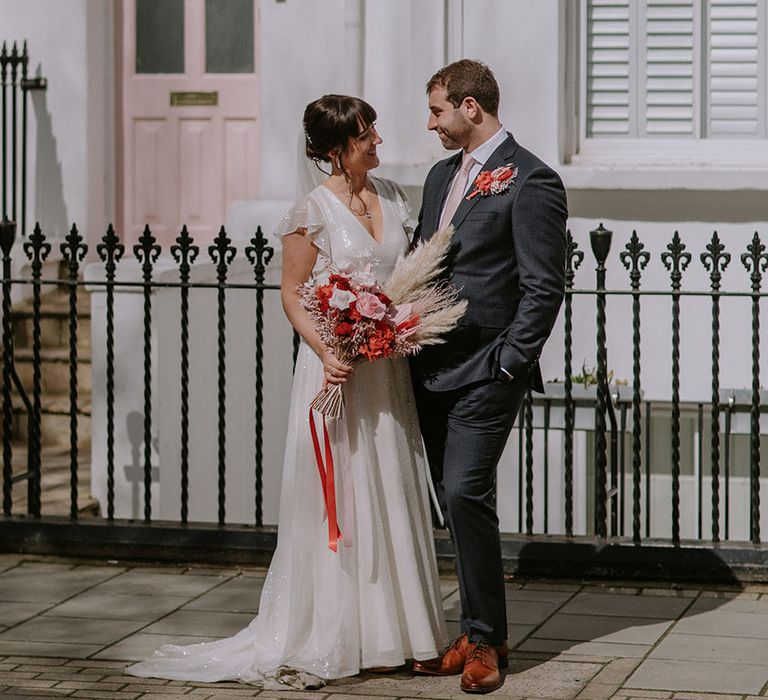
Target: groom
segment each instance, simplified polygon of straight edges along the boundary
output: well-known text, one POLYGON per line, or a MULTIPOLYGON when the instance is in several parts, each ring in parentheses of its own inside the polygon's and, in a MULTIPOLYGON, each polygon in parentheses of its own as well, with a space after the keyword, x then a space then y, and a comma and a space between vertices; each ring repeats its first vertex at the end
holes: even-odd
POLYGON ((494 507, 496 467, 527 389, 544 391, 538 358, 555 321, 564 294, 566 197, 560 177, 507 133, 498 118, 499 87, 490 69, 481 62, 463 59, 441 69, 429 80, 427 91, 430 114, 427 129, 435 131, 446 149, 461 151, 435 165, 427 176, 415 239, 428 239, 437 230, 452 223, 455 230, 446 276, 468 303, 466 314, 444 344, 425 348, 412 363, 419 419, 438 497, 454 542, 461 603, 461 634, 438 659, 413 663, 415 672, 437 675, 462 674, 461 690, 478 693, 489 692, 502 685, 501 669, 508 665, 505 595, 498 520, 494 507))

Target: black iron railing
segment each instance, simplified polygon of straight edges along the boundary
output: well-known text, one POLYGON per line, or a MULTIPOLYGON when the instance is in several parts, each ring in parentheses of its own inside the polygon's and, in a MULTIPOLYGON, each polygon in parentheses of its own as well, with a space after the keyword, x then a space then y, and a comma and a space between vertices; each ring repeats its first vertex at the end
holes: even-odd
MULTIPOLYGON (((176 281, 158 281, 157 262, 162 251, 148 226, 131 252, 141 268, 141 280, 120 279, 127 251, 111 225, 96 248, 105 276, 87 285, 105 289, 105 347, 91 347, 105 358, 104 401, 107 433, 92 437, 106 445, 107 504, 101 518, 80 518, 77 487, 79 478, 78 367, 79 308, 77 294, 87 247, 75 226, 59 245, 67 267, 63 279, 42 279, 42 264, 52 249, 38 225, 22 247, 31 269, 31 279, 11 278, 11 245, 3 245, 3 519, 0 523, 0 548, 183 558, 204 557, 226 560, 270 556, 275 530, 263 526, 264 384, 265 306, 278 302, 274 284, 264 283, 273 252, 260 228, 239 255, 223 227, 204 252, 185 227, 169 250, 178 272, 176 281), (40 485, 46 470, 41 458, 40 304, 44 288, 65 288, 69 298, 70 517, 59 519, 48 517, 40 501, 40 485), (250 526, 232 525, 227 516, 227 314, 229 290, 251 290, 255 307, 255 327, 244 329, 255 341, 252 374, 256 385, 253 410, 255 503, 250 526), (115 517, 115 411, 121 399, 115 385, 115 298, 120 289, 133 287, 142 293, 142 373, 143 402, 141 455, 143 519, 128 522, 115 517), (153 414, 153 329, 159 321, 152 297, 161 289, 178 289, 180 392, 180 514, 177 522, 158 521, 152 510, 152 433, 164 430, 153 414), (216 392, 211 402, 215 420, 217 515, 212 524, 189 521, 190 418, 190 290, 215 292, 216 392), (30 491, 26 514, 12 512, 14 434, 13 326, 10 322, 10 289, 15 285, 33 286, 33 366, 29 419, 30 491), (191 282, 193 265, 206 258, 215 267, 215 282, 191 282), (234 259, 246 259, 253 272, 253 283, 232 283, 231 272, 234 259)), ((726 567, 768 573, 760 528, 760 413, 766 409, 760 387, 760 308, 763 272, 768 268, 768 256, 757 233, 739 258, 750 282, 748 291, 722 291, 722 275, 732 259, 715 232, 698 259, 709 276, 709 289, 685 290, 682 279, 694 259, 676 232, 659 259, 670 276, 668 289, 642 289, 643 274, 652 258, 635 231, 617 258, 628 274, 628 288, 608 289, 605 282, 613 234, 601 225, 589 234, 596 268, 595 288, 574 288, 575 273, 586 257, 569 232, 565 298, 562 319, 564 377, 559 389, 541 397, 528 394, 512 438, 517 440, 516 495, 499 490, 498 504, 514 501, 516 528, 506 524, 505 553, 511 566, 528 552, 528 571, 579 574, 682 576, 709 575, 714 569, 701 559, 702 550, 726 567), (681 307, 692 297, 709 301, 711 321, 711 403, 686 400, 681 396, 681 307), (720 327, 721 301, 726 297, 748 301, 752 321, 749 354, 751 387, 737 394, 721 389, 720 327), (655 296, 671 300, 670 314, 661 320, 671 331, 669 392, 662 400, 645 398, 642 385, 641 322, 644 303, 655 296), (624 387, 612 380, 608 360, 611 344, 609 299, 631 300, 631 376, 624 387), (749 528, 747 535, 730 538, 734 470, 748 468, 749 528), (589 335, 595 340, 593 393, 588 389, 586 373, 574 374, 574 338, 589 335), (735 464, 733 420, 740 415, 749 415, 749 449, 745 464, 735 464), (696 535, 684 535, 680 520, 696 508, 696 535), (592 314, 576 314, 574 301, 594 302, 592 314), (660 446, 653 431, 669 432, 669 444, 660 446), (669 523, 660 523, 653 510, 669 510, 669 523), (554 493, 562 496, 556 509, 549 504, 554 493), (705 505, 705 489, 712 491, 708 509, 705 505), (683 478, 696 486, 681 490, 683 478), (551 544, 556 555, 541 553, 551 544)), ((439 555, 450 555, 448 540, 438 536, 439 555)))
POLYGON ((19 222, 22 236, 26 235, 27 208, 28 138, 28 96, 30 91, 47 89, 47 81, 40 77, 30 78, 28 74, 29 59, 26 40, 20 50, 16 41, 9 47, 5 41, 0 49, 0 88, 2 95, 0 102, 0 140, 2 152, 2 195, 2 217, 19 222))

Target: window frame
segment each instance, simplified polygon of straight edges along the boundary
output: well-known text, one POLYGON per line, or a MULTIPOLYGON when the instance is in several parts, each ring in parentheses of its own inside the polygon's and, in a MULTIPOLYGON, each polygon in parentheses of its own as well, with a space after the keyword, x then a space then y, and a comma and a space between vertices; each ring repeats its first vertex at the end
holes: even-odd
MULTIPOLYGON (((587 136, 587 99, 588 5, 588 0, 566 4, 566 27, 570 40, 566 49, 566 63, 576 68, 565 73, 574 82, 573 90, 566 93, 566 100, 572 104, 565 110, 570 114, 571 126, 566 128, 564 134, 566 165, 597 168, 628 169, 638 167, 649 170, 690 171, 745 168, 752 172, 768 171, 768 48, 760 45, 764 69, 759 88, 759 99, 764 112, 764 135, 755 137, 722 136, 710 137, 706 134, 709 118, 709 107, 705 101, 707 64, 702 55, 708 45, 701 38, 694 48, 694 79, 698 84, 693 94, 698 97, 694 104, 694 136, 681 138, 651 136, 625 137, 587 136)), ((695 29, 702 38, 707 20, 702 9, 705 0, 694 0, 695 29)), ((630 11, 637 13, 639 22, 646 7, 645 1, 630 0, 630 11)), ((759 18, 764 33, 768 37, 768 6, 759 6, 763 13, 759 18)), ((645 50, 635 34, 630 40, 630 49, 639 52, 645 50)), ((644 99, 633 99, 636 113, 644 107, 644 99)), ((694 175, 692 185, 701 179, 694 175)), ((591 182, 595 178, 579 178, 591 182)), ((743 187, 743 178, 736 178, 740 183, 743 187)), ((630 91, 637 87, 630 83, 630 91)), ((679 182, 684 188, 689 183, 679 182)))

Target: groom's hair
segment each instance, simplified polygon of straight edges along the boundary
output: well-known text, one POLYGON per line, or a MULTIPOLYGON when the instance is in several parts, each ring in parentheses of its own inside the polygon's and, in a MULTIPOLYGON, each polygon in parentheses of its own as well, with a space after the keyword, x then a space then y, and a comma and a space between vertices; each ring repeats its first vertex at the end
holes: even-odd
POLYGON ((446 98, 454 107, 458 107, 466 97, 473 97, 486 113, 497 117, 500 97, 498 84, 491 70, 483 63, 477 60, 461 59, 442 68, 434 74, 427 84, 426 94, 430 94, 434 88, 443 87, 446 91, 446 98))

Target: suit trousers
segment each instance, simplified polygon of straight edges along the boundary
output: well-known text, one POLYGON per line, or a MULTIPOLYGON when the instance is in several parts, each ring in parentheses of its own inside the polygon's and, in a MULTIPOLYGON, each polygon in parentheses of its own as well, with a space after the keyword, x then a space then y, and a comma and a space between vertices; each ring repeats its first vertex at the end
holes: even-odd
POLYGON ((473 642, 483 640, 493 645, 501 645, 507 636, 505 594, 498 518, 495 509, 496 468, 526 391, 527 376, 508 383, 498 379, 477 383, 451 391, 431 392, 416 382, 415 393, 421 429, 438 499, 453 540, 461 604, 461 630, 473 642))

